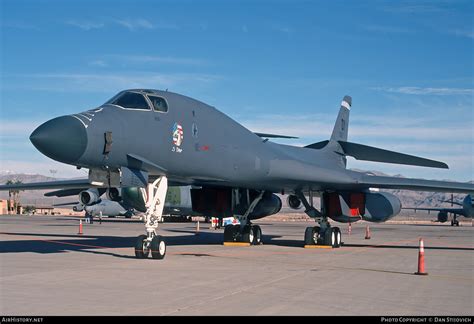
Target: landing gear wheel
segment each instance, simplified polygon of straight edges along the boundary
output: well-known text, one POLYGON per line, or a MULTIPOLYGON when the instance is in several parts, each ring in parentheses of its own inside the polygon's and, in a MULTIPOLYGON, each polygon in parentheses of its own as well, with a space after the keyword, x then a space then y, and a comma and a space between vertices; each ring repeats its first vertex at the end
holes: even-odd
POLYGON ((246 225, 243 230, 242 237, 242 242, 249 243, 252 245, 256 244, 255 243, 255 238, 254 231, 251 225, 246 225))
POLYGON ((224 242, 234 242, 238 241, 238 240, 240 233, 239 234, 240 229, 240 225, 226 225, 224 229, 224 242))
POLYGON ((262 232, 260 226, 256 225, 254 225, 253 224, 252 229, 254 233, 254 239, 255 245, 260 245, 262 242, 262 232))
POLYGON ((150 248, 152 257, 154 259, 162 259, 165 257, 166 253, 166 244, 162 237, 163 236, 158 235, 154 236, 150 244, 150 248))
POLYGON ((454 220, 454 225, 457 226, 459 226, 459 222, 457 219, 455 222, 454 220))
POLYGON ((325 233, 324 236, 324 245, 335 247, 336 243, 336 232, 334 228, 328 228, 325 233))
POLYGON ((319 226, 315 226, 313 227, 307 227, 305 231, 305 245, 317 245, 321 243, 320 232, 320 228, 319 226))
POLYGON ((139 237, 138 235, 135 245, 135 254, 136 258, 142 259, 147 258, 149 253, 149 249, 147 239, 147 235, 140 235, 139 237))
POLYGON ((334 230, 336 238, 335 242, 335 246, 333 247, 339 248, 341 246, 342 242, 342 237, 341 233, 340 228, 336 227, 332 230, 334 230))
POLYGON ((314 245, 314 243, 312 239, 312 235, 313 227, 307 227, 305 231, 304 242, 305 245, 314 245))

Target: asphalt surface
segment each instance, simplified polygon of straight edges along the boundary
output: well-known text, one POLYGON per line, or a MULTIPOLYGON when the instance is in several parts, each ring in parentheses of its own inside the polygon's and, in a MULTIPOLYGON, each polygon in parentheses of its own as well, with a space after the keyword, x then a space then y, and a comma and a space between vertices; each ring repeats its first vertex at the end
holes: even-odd
POLYGON ((263 231, 263 245, 250 247, 231 247, 222 245, 222 230, 209 229, 209 224, 201 224, 197 235, 195 223, 166 223, 161 225, 159 232, 166 237, 168 248, 165 260, 135 260, 133 248, 136 237, 145 232, 142 222, 117 219, 84 224, 84 235, 78 235, 78 219, 73 217, 49 216, 0 216, 0 313, 6 315, 468 315, 474 315, 474 244, 472 223, 462 223, 460 227, 438 224, 370 224, 371 240, 364 239, 367 222, 353 224, 350 236, 347 225, 340 225, 343 235, 344 246, 338 249, 304 249, 302 239, 307 222, 277 222, 259 221, 263 231), (419 237, 424 239, 427 276, 416 276, 419 237))

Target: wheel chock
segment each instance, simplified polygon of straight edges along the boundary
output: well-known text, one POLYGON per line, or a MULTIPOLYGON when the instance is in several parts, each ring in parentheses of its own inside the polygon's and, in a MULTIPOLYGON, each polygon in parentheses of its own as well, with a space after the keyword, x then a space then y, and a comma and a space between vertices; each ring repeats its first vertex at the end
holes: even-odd
POLYGON ((242 242, 223 242, 223 245, 226 246, 246 246, 246 247, 251 245, 250 243, 242 242))
POLYGON ((304 248, 321 249, 331 249, 334 247, 327 245, 304 245, 304 248))

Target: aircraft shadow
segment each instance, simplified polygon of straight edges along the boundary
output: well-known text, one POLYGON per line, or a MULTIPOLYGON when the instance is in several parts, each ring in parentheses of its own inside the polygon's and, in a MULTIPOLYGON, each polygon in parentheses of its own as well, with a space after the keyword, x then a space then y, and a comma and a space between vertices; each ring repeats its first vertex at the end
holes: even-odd
MULTIPOLYGON (((69 251, 106 255, 123 258, 135 258, 133 255, 116 253, 106 249, 116 249, 120 248, 132 250, 136 240, 136 236, 130 237, 83 235, 25 233, 3 232, 2 235, 21 236, 28 236, 38 238, 17 240, 0 241, 0 254, 13 253, 22 253, 27 252, 45 254, 71 252, 69 251)), ((175 246, 216 245, 222 245, 223 232, 200 232, 196 235, 195 231, 179 230, 166 230, 169 232, 181 233, 189 235, 164 236, 166 243, 170 246, 175 246)), ((272 235, 263 235, 262 240, 265 245, 270 245, 301 248, 304 245, 302 240, 281 239, 282 236, 272 235)), ((409 246, 387 245, 355 244, 344 244, 345 247, 362 247, 384 249, 419 249, 418 245, 409 246)), ((474 251, 474 248, 465 247, 433 246, 429 246, 424 249, 431 250, 443 250, 474 251)))
MULTIPOLYGON (((418 245, 409 246, 393 245, 381 245, 361 244, 343 244, 344 247, 365 247, 369 248, 386 249, 419 249, 418 245)), ((467 251, 474 251, 474 248, 464 247, 454 247, 446 246, 448 247, 440 246, 425 246, 424 249, 427 250, 446 250, 467 251)))
MULTIPOLYGON (((0 254, 9 253, 17 253, 28 252, 45 254, 56 253, 62 253, 71 251, 80 252, 109 255, 127 258, 135 258, 134 256, 124 255, 103 251, 107 249, 128 248, 132 250, 136 240, 136 236, 132 237, 103 236, 87 235, 48 234, 28 233, 2 232, 2 235, 13 236, 26 236, 35 237, 38 239, 26 239, 18 240, 0 241, 0 254)), ((197 235, 193 232, 189 231, 180 231, 184 233, 189 233, 192 235, 169 236, 163 235, 168 246, 195 245, 222 245, 223 234, 220 232, 215 233, 201 232, 197 235)))

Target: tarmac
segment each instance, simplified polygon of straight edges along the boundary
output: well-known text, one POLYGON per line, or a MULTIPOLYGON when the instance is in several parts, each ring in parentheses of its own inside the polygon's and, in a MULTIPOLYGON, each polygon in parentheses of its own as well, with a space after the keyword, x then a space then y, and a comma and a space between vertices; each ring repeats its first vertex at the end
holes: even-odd
POLYGON ((196 223, 163 223, 158 231, 166 238, 168 246, 165 260, 135 259, 133 248, 136 237, 144 232, 144 226, 139 220, 111 219, 83 225, 83 235, 77 235, 79 218, 60 216, 2 216, 0 218, 0 313, 4 315, 139 315, 382 315, 391 316, 416 315, 449 315, 474 316, 474 228, 470 222, 462 222, 460 227, 452 227, 448 224, 392 224, 355 223, 349 236, 347 224, 337 224, 342 230, 344 246, 336 249, 304 249, 303 242, 305 227, 313 224, 306 222, 269 222, 264 219, 257 221, 263 232, 263 246, 223 246, 223 229, 210 229, 208 224, 200 223, 200 231, 196 233, 196 223), (418 244, 421 237, 424 241, 427 276, 417 276, 418 244), (370 225, 371 239, 365 240, 366 225, 370 225))

